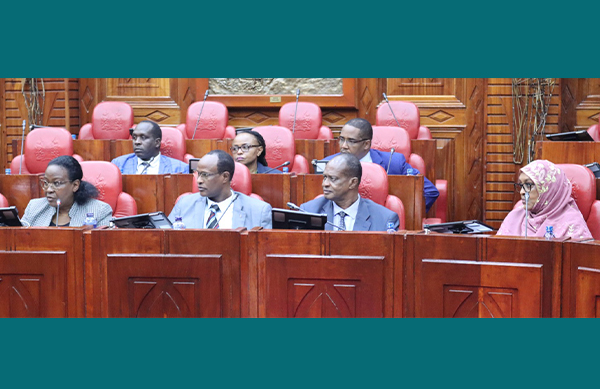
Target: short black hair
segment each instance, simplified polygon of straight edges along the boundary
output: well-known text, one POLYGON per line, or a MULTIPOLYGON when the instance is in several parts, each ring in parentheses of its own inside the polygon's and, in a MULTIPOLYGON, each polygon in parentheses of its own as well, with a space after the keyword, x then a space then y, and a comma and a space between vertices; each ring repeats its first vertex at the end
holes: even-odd
POLYGON ((224 172, 230 172, 230 181, 233 177, 235 168, 235 163, 231 155, 226 152, 222 150, 212 150, 205 155, 217 155, 218 159, 217 164, 217 170, 220 175, 224 172))
POLYGON ((55 165, 62 167, 67 171, 69 180, 71 181, 80 180, 81 182, 79 188, 74 194, 74 200, 77 204, 81 205, 85 203, 90 199, 98 197, 99 193, 96 187, 91 183, 82 180, 83 176, 81 165, 76 159, 71 156, 64 155, 55 158, 48 163, 48 166, 55 165))
POLYGON ((341 159, 344 163, 344 167, 343 171, 346 176, 350 178, 357 177, 360 184, 362 175, 362 166, 360 161, 357 157, 352 154, 348 153, 341 153, 333 159, 341 159))
POLYGON ((268 165, 266 158, 266 143, 263 137, 260 133, 257 132, 252 130, 252 128, 241 128, 236 130, 236 135, 246 133, 251 135, 255 137, 259 145, 263 147, 263 151, 262 152, 257 158, 258 162, 265 166, 269 166, 268 165))
POLYGON ((144 120, 137 124, 147 123, 151 125, 151 129, 150 133, 154 139, 158 138, 162 140, 162 131, 160 127, 156 122, 149 120, 144 120))
POLYGON ((372 126, 368 120, 361 118, 353 118, 345 124, 360 129, 360 138, 365 139, 372 140, 373 136, 373 131, 372 126))

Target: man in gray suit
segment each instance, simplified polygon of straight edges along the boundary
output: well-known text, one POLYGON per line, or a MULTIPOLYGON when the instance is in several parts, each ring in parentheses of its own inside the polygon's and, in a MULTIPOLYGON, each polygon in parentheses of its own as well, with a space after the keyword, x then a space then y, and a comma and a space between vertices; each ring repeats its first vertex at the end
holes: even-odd
POLYGON ((399 218, 396 213, 370 200, 359 197, 358 190, 362 175, 362 167, 358 158, 348 153, 343 153, 333 158, 325 167, 322 186, 324 196, 300 205, 300 209, 313 213, 327 214, 327 220, 339 228, 326 224, 326 230, 367 231, 386 231, 388 223, 392 223, 395 231, 399 226, 399 218))
POLYGON ((200 159, 197 165, 197 183, 199 192, 182 197, 176 204, 169 216, 170 221, 174 222, 176 217, 181 216, 186 228, 233 229, 240 227, 252 228, 258 226, 265 228, 272 228, 271 206, 267 203, 231 190, 231 180, 234 174, 235 164, 232 157, 227 153, 221 150, 213 150, 200 159))

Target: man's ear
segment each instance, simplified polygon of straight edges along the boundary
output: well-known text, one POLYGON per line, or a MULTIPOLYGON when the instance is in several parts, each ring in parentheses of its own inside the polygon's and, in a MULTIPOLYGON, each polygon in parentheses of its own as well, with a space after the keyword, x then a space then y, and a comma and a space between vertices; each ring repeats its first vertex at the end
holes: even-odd
POLYGON ((350 183, 349 188, 351 189, 358 188, 358 187, 360 183, 357 177, 353 177, 350 179, 350 183))

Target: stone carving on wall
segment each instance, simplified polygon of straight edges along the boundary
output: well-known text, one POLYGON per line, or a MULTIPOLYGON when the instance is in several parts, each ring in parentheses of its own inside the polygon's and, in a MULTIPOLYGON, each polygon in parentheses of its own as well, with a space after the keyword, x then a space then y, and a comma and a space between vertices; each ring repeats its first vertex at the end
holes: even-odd
POLYGON ((209 89, 211 94, 218 95, 294 95, 299 87, 301 95, 339 95, 343 94, 343 87, 342 78, 209 78, 209 89))

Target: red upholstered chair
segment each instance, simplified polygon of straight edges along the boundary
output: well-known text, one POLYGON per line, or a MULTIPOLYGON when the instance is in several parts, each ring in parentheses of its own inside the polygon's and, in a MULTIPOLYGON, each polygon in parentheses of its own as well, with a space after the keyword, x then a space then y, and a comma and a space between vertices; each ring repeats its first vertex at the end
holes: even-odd
MULTIPOLYGON (((234 175, 232 179, 231 184, 232 189, 236 191, 259 200, 264 201, 262 197, 257 194, 252 193, 252 187, 251 174, 248 168, 244 165, 238 162, 235 162, 235 168, 234 175)), ((192 187, 192 192, 188 192, 183 194, 178 197, 177 201, 183 196, 193 193, 198 193, 197 180, 197 173, 194 173, 194 179, 192 187)))
POLYGON ((382 104, 377 108, 376 117, 376 126, 398 126, 397 120, 402 128, 406 129, 411 139, 432 139, 430 131, 426 126, 421 126, 420 123, 419 109, 414 103, 405 101, 390 101, 388 106, 387 102, 382 104))
POLYGON ((172 127, 161 127, 162 134, 161 145, 160 153, 166 156, 172 158, 188 163, 190 159, 195 157, 193 155, 186 153, 186 144, 185 139, 182 132, 172 127))
POLYGON ((227 107, 222 103, 214 101, 206 101, 203 110, 202 107, 203 102, 196 102, 190 105, 187 111, 186 122, 176 127, 181 131, 186 139, 201 139, 223 139, 235 137, 235 127, 227 125, 229 116, 227 107), (199 122, 198 117, 202 108, 202 113, 199 122), (194 132, 197 122, 198 124, 196 132, 194 137, 194 132))
POLYGON ((23 148, 23 155, 16 156, 12 161, 10 167, 13 174, 19 174, 21 162, 22 163, 21 174, 37 174, 44 173, 49 162, 56 157, 69 154, 81 162, 82 158, 78 155, 73 153, 73 146, 71 133, 64 128, 52 127, 35 128, 26 136, 23 148))
MULTIPOLYGON (((426 168, 425 163, 422 157, 411 152, 411 143, 409 135, 405 129, 395 126, 373 126, 373 132, 372 147, 377 150, 390 152, 393 147, 396 153, 403 154, 407 162, 423 174, 426 172, 426 168)), ((435 185, 440 194, 434 205, 436 210, 436 218, 431 218, 427 220, 427 224, 441 223, 446 221, 447 213, 447 180, 435 180, 435 185)))
POLYGON ((556 164, 558 168, 564 171, 572 185, 572 195, 579 209, 587 223, 589 229, 595 239, 600 239, 600 201, 596 199, 596 182, 594 174, 585 166, 574 164, 556 164))
POLYGON ((283 105, 279 112, 279 126, 285 127, 295 132, 293 134, 296 139, 314 139, 333 140, 333 134, 330 128, 322 125, 322 113, 320 108, 317 104, 309 102, 298 102, 296 113, 296 103, 289 103, 283 105), (294 117, 296 117, 295 126, 294 125, 294 117))
POLYGON ((98 189, 99 193, 98 199, 109 204, 113 211, 113 217, 117 218, 127 216, 137 215, 137 206, 134 198, 130 195, 122 191, 122 182, 121 173, 118 167, 110 162, 102 161, 86 161, 81 163, 83 174, 83 180, 90 182, 98 189))
POLYGON ((594 140, 595 141, 600 141, 600 129, 599 124, 595 124, 590 127, 587 130, 590 135, 594 140))
POLYGON ((359 192, 360 196, 371 200, 378 204, 382 205, 398 214, 400 222, 399 229, 401 230, 405 229, 405 213, 403 203, 397 196, 389 195, 389 191, 387 175, 385 171, 380 165, 374 163, 362 162, 362 178, 359 187, 359 192))
POLYGON ((88 123, 81 127, 79 134, 79 139, 83 140, 98 139, 130 139, 130 134, 129 130, 134 126, 134 115, 132 107, 128 103, 113 101, 106 101, 100 103, 94 108, 92 116, 92 123, 88 123))
POLYGON ((8 202, 5 196, 1 194, 0 195, 0 207, 5 208, 9 206, 8 202))
POLYGON ((265 140, 266 146, 266 158, 270 167, 278 166, 290 160, 289 172, 309 174, 309 164, 305 157, 295 153, 295 144, 293 135, 291 131, 285 127, 277 126, 264 126, 262 127, 256 127, 252 130, 259 132, 265 140))

